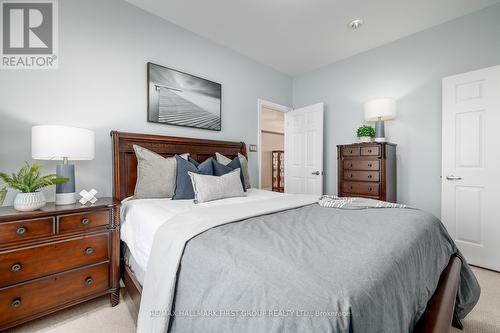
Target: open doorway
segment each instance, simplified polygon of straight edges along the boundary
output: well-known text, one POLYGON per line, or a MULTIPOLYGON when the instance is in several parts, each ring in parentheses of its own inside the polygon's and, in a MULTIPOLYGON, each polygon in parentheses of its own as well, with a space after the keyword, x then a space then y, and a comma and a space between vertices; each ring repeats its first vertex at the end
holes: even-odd
POLYGON ((290 108, 270 102, 259 100, 259 106, 258 110, 259 116, 259 144, 260 148, 259 161, 259 184, 261 189, 279 192, 284 192, 285 171, 285 137, 284 135, 285 125, 284 121, 286 112, 290 111, 290 108))

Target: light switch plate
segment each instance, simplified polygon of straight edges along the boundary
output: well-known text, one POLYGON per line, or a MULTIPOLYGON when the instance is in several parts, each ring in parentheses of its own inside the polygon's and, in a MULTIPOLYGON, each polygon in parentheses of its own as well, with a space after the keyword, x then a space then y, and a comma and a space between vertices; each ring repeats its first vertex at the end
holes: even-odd
POLYGON ((257 152, 257 145, 255 144, 250 144, 249 147, 249 151, 252 152, 257 152))

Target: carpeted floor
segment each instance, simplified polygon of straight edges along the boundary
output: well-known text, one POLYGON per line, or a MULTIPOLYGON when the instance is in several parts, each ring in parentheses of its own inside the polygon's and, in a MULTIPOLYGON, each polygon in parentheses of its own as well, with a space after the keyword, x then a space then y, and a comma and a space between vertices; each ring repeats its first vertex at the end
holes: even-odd
MULTIPOLYGON (((117 307, 111 308, 107 297, 102 297, 25 324, 6 331, 10 333, 31 332, 53 333, 102 332, 118 332, 122 333, 135 332, 135 321, 133 313, 133 306, 127 294, 122 292, 121 302, 117 307)), ((476 333, 500 333, 500 273, 490 271, 478 268, 473 268, 482 288, 482 292, 480 302, 464 321, 464 332, 453 328, 451 332, 476 333)))

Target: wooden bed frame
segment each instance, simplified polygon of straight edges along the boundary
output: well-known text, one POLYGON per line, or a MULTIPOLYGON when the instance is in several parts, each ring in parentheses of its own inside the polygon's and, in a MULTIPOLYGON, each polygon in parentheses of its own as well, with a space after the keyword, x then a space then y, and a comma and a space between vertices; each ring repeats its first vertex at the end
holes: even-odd
MULTIPOLYGON (((203 161, 207 158, 213 156, 218 152, 233 159, 239 152, 247 157, 246 145, 242 142, 233 142, 141 134, 127 133, 111 131, 113 150, 113 198, 118 201, 133 195, 137 176, 137 161, 132 145, 139 145, 166 157, 184 153, 190 153, 191 157, 199 162, 203 161)), ((415 332, 436 333, 450 332, 451 324, 461 329, 462 325, 455 315, 454 308, 460 277, 461 261, 457 256, 452 256, 447 266, 442 273, 435 293, 429 301, 426 310, 417 324, 415 332)), ((121 272, 122 280, 135 306, 139 309, 142 290, 141 286, 128 266, 121 260, 121 272)))

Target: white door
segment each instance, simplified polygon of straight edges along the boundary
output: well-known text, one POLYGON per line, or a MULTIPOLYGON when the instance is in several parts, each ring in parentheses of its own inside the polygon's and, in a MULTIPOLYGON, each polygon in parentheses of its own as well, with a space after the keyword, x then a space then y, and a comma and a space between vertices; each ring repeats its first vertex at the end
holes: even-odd
POLYGON ((469 263, 494 270, 500 271, 500 132, 499 128, 500 120, 500 66, 494 67, 454 76, 443 79, 442 188, 442 221, 469 263))
POLYGON ((324 108, 323 103, 318 103, 313 105, 293 110, 285 114, 285 192, 289 193, 312 194, 321 195, 323 191, 323 112, 324 108))

